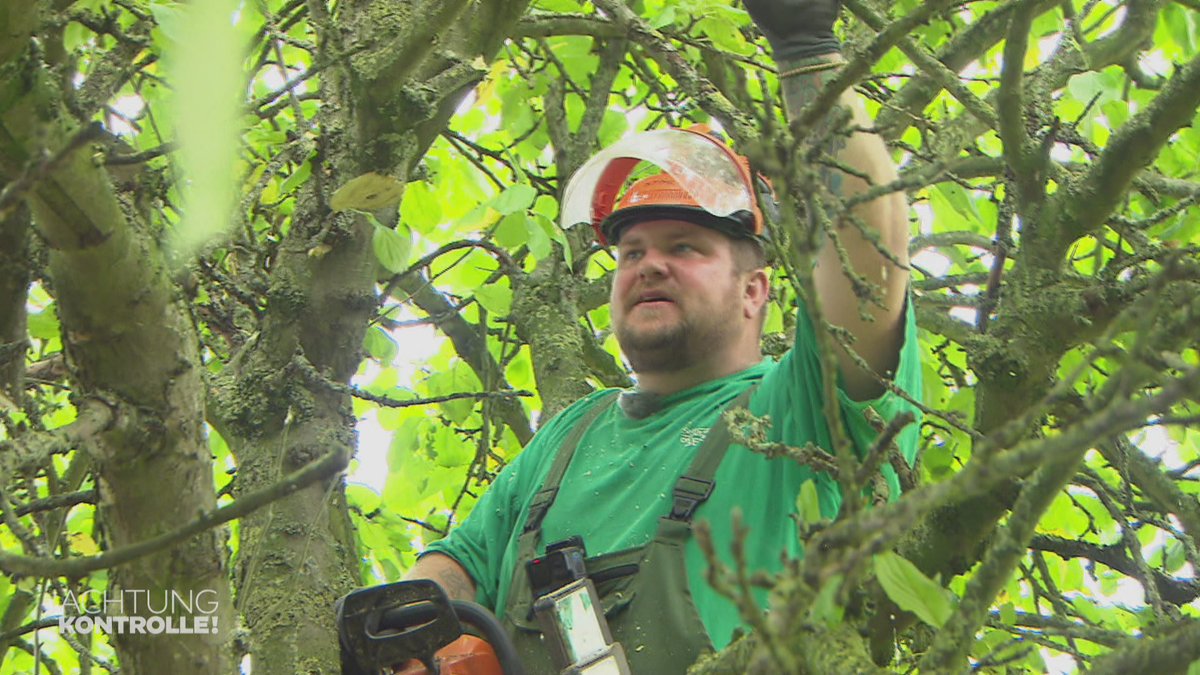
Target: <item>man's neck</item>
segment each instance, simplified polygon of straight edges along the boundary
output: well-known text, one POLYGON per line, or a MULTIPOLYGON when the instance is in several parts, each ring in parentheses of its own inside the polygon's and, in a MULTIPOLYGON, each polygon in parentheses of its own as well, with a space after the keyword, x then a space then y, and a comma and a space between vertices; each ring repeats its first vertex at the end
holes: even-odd
POLYGON ((656 372, 637 372, 638 388, 662 396, 675 393, 738 372, 758 363, 761 359, 761 353, 747 352, 737 358, 712 359, 700 361, 680 370, 656 372))

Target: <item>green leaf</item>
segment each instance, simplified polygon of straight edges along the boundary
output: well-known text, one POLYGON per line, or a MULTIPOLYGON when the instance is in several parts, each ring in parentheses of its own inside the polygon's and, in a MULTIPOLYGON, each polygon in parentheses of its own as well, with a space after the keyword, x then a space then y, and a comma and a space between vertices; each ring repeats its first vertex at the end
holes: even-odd
POLYGON ((364 335, 363 342, 364 349, 373 357, 385 364, 390 364, 395 357, 398 349, 396 344, 390 335, 379 326, 371 326, 364 335))
POLYGON ((27 329, 30 335, 35 338, 41 340, 50 340, 59 337, 60 331, 60 325, 54 309, 52 306, 44 309, 40 312, 33 314, 29 314, 27 318, 27 329))
POLYGON ((397 225, 402 232, 381 226, 375 226, 372 241, 373 247, 377 258, 384 268, 395 275, 407 269, 413 243, 410 230, 405 225, 397 225))
POLYGON ((738 54, 750 54, 755 48, 747 42, 735 25, 722 18, 716 17, 706 17, 699 20, 696 27, 710 39, 714 46, 720 49, 738 54))
POLYGON ((764 322, 763 333, 768 334, 780 332, 784 331, 783 312, 776 301, 767 303, 767 314, 764 322))
POLYGON ((186 31, 187 19, 182 3, 151 3, 148 8, 158 27, 170 41, 177 42, 182 40, 186 31))
POLYGON ((912 612, 929 625, 940 628, 953 612, 953 604, 948 591, 924 575, 913 563, 893 552, 888 552, 874 556, 876 575, 889 598, 903 610, 912 612))
POLYGON ((1086 596, 1077 595, 1071 598, 1071 604, 1085 619, 1094 624, 1101 625, 1103 617, 1100 611, 1095 605, 1094 601, 1086 596))
POLYGON ((293 190, 308 179, 311 174, 312 167, 311 162, 312 154, 307 159, 289 175, 280 187, 279 192, 282 195, 290 194, 293 190))
POLYGON ((379 508, 381 501, 380 495, 370 488, 360 484, 347 484, 345 490, 347 498, 349 503, 356 506, 364 513, 369 513, 379 508))
POLYGON ((445 468, 461 467, 470 464, 474 458, 475 452, 472 446, 449 427, 440 426, 434 435, 434 442, 429 449, 429 453, 436 465, 445 468))
POLYGON ((535 213, 531 217, 524 219, 528 237, 527 245, 534 258, 539 260, 548 256, 551 252, 555 226, 553 222, 539 213, 535 213))
POLYGON ((524 211, 514 211, 503 217, 497 225, 493 233, 493 239, 500 245, 511 250, 525 244, 529 239, 529 228, 527 224, 528 219, 524 211))
POLYGON ((407 186, 400 204, 400 221, 423 234, 429 234, 440 223, 442 215, 440 205, 434 192, 428 184, 422 181, 415 181, 407 186))
POLYGON ((529 185, 519 183, 510 186, 494 198, 491 203, 492 207, 502 215, 506 215, 525 210, 532 206, 537 195, 536 189, 529 185))
POLYGON ((1167 543, 1164 553, 1164 566, 1168 572, 1174 573, 1180 569, 1186 561, 1185 550, 1181 542, 1173 539, 1167 543))
POLYGON ((426 418, 420 417, 409 417, 402 422, 393 435, 387 450, 387 461, 390 472, 396 472, 403 471, 424 440, 424 433, 423 428, 426 423, 426 418))
POLYGON ((674 5, 667 5, 661 12, 652 18, 648 22, 651 27, 657 30, 674 23, 676 11, 674 5))
POLYGON ((511 309, 512 291, 507 287, 497 284, 491 284, 480 288, 476 292, 475 297, 478 303, 490 312, 497 315, 507 315, 511 309))
POLYGON ((1171 34, 1172 38, 1179 46, 1183 47, 1186 53, 1196 53, 1198 41, 1196 20, 1192 16, 1194 12, 1187 11, 1172 4, 1164 8, 1164 22, 1171 34))
POLYGON ((1200 675, 1200 659, 1192 662, 1189 666, 1187 671, 1187 675, 1200 675))
POLYGON ((1009 602, 1002 605, 1000 609, 1000 620, 1005 624, 1010 625, 1015 625, 1016 619, 1016 612, 1013 603, 1009 602))
MULTIPOLYGON (((481 383, 471 368, 459 360, 450 368, 431 374, 425 382, 431 396, 444 396, 457 393, 479 391, 481 387, 481 383)), ((474 410, 476 402, 471 398, 459 398, 437 404, 439 408, 454 424, 463 424, 474 410)))
POLYGON ((532 389, 536 388, 528 346, 524 344, 508 364, 505 373, 506 378, 511 386, 516 389, 532 389))
POLYGON ((954 183, 943 183, 938 185, 938 189, 942 195, 957 213, 965 218, 971 218, 978 222, 982 220, 972 198, 961 185, 954 183))
POLYGON ((802 485, 796 499, 796 505, 797 513, 802 522, 807 523, 814 523, 819 521, 821 517, 818 492, 814 480, 808 479, 802 485))
POLYGON ((6 574, 5 576, 0 576, 0 611, 7 609, 7 606, 11 600, 12 594, 11 582, 6 574))
MULTIPOLYGON (((404 421, 412 416, 409 408, 385 407, 379 407, 376 413, 376 420, 381 427, 386 430, 393 431, 397 430, 404 421)), ((415 394, 409 390, 405 389, 397 389, 390 392, 390 397, 397 400, 405 400, 417 398, 415 394)))

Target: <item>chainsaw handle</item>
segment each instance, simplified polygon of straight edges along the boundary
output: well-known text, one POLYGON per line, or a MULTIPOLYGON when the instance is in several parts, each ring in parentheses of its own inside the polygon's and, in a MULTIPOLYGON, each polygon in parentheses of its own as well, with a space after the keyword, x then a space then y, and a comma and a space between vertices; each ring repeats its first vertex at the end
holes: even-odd
MULTIPOLYGON (((451 600, 450 604, 460 622, 471 625, 482 633, 482 637, 492 646, 504 675, 525 675, 514 645, 502 625, 493 613, 477 603, 459 600, 451 600)), ((428 602, 416 605, 395 608, 384 611, 380 619, 379 628, 400 630, 436 619, 435 609, 428 602)))

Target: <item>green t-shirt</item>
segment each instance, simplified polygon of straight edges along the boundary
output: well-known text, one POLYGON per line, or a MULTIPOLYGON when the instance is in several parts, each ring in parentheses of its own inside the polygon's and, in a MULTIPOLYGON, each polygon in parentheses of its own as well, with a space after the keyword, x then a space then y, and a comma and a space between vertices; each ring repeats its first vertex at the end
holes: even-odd
MULTIPOLYGON (((769 439, 800 447, 809 442, 830 450, 829 432, 822 415, 821 375, 811 322, 803 310, 799 311, 795 345, 777 362, 767 359, 747 369, 662 398, 662 408, 645 419, 628 419, 615 403, 599 415, 582 438, 553 503, 543 520, 540 546, 580 534, 590 557, 647 543, 670 506, 672 488, 722 409, 754 382, 761 381, 748 406, 752 414, 771 416, 769 439)), ((478 602, 502 614, 516 561, 517 544, 532 497, 540 488, 561 443, 582 414, 604 393, 597 391, 566 408, 541 428, 525 449, 498 475, 466 518, 443 539, 430 544, 427 550, 445 553, 460 563, 476 582, 478 602)), ((751 570, 777 571, 782 567, 781 551, 793 558, 801 553, 794 521, 795 498, 802 483, 815 473, 789 459, 770 460, 737 444, 730 446, 715 475, 715 487, 709 499, 696 510, 695 518, 709 520, 718 552, 730 566, 731 510, 737 505, 749 530, 746 555, 751 570)), ((736 606, 710 588, 704 578, 705 562, 693 538, 688 541, 685 556, 690 590, 714 646, 724 648, 740 621, 736 606)), ((908 402, 888 392, 871 401, 856 402, 840 391, 842 413, 860 454, 876 434, 861 414, 870 405, 886 420, 905 409, 918 413, 908 402)), ((905 337, 894 382, 915 397, 920 393, 920 367, 911 302, 905 316, 905 337)), ((823 472, 815 476, 822 514, 832 517, 842 500, 836 482, 823 472)), ((913 424, 900 433, 898 445, 911 465, 917 451, 917 425, 913 424)), ((885 464, 884 468, 893 496, 899 492, 894 472, 885 464)))

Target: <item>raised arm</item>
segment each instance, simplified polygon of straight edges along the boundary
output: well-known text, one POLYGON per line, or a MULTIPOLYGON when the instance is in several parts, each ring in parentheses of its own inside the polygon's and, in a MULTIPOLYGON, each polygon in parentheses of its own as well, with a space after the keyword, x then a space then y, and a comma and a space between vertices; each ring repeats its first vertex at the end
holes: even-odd
MULTIPOLYGON (((846 329, 855 337, 854 350, 877 373, 889 377, 896 367, 903 338, 903 314, 908 280, 907 259, 908 227, 906 199, 902 193, 893 193, 856 206, 853 211, 869 228, 879 233, 879 243, 906 267, 900 267, 889 260, 849 222, 836 223, 836 231, 855 273, 881 289, 884 308, 869 302, 867 309, 873 321, 862 320, 857 299, 834 246, 825 240, 814 272, 816 288, 828 322, 846 329)), ((837 70, 822 64, 842 61, 838 41, 831 30, 840 5, 839 0, 744 0, 748 10, 770 42, 779 71, 788 116, 797 116, 837 70)), ((832 153, 839 163, 870 177, 870 182, 834 169, 826 172, 829 189, 844 198, 866 190, 872 184, 884 184, 896 179, 896 170, 881 137, 872 133, 856 132, 849 136, 835 135, 832 153)), ((839 348, 839 364, 849 396, 861 400, 880 394, 883 388, 870 373, 858 367, 844 350, 839 348)), ((839 103, 852 111, 851 127, 870 128, 874 125, 854 91, 846 91, 839 103)))

